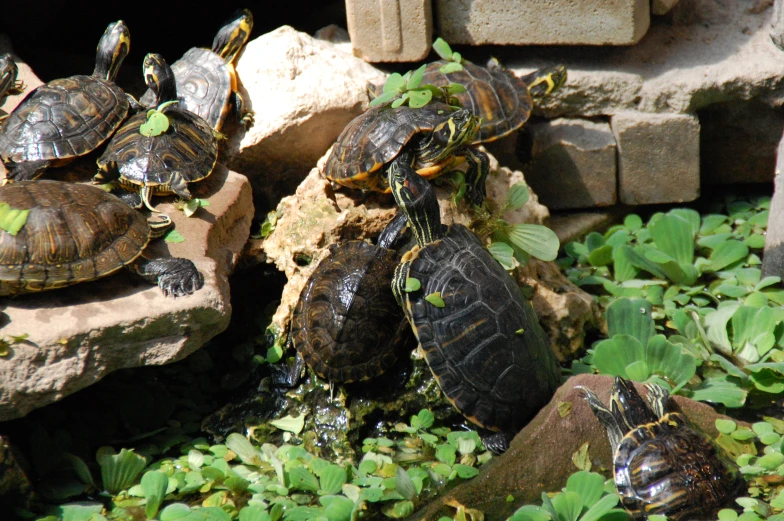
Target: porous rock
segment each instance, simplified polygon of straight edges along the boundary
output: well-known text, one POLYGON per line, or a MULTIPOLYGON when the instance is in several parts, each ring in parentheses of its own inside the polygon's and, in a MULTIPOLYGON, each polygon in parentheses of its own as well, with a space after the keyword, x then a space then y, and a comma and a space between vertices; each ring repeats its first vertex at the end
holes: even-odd
POLYGON ((237 71, 251 108, 256 112, 256 123, 243 135, 229 139, 229 166, 234 170, 249 176, 260 211, 274 208, 281 197, 292 193, 317 161, 333 143, 346 124, 368 107, 367 82, 384 82, 384 73, 346 52, 346 45, 315 38, 285 25, 249 42, 237 65, 237 71))
MULTIPOLYGON (((565 486, 569 475, 579 470, 572 461, 573 454, 587 443, 592 472, 600 472, 609 478, 613 470, 609 442, 605 430, 593 414, 579 386, 592 390, 603 403, 608 403, 613 380, 610 376, 582 374, 572 377, 558 389, 551 400, 513 440, 508 451, 487 464, 477 477, 456 487, 416 513, 411 519, 434 521, 441 516, 451 517, 457 504, 482 511, 487 520, 505 520, 519 507, 526 504, 541 504, 541 491, 556 492, 565 486), (511 496, 513 501, 506 500, 511 496)), ((714 420, 727 417, 718 413, 707 404, 676 396, 669 404, 678 408, 694 423, 712 436, 718 436, 714 420)), ((647 393, 640 384, 634 384, 641 394, 647 393)))
POLYGON ((125 269, 99 280, 61 289, 0 299, 0 327, 5 340, 27 335, 24 340, 11 343, 8 353, 0 359, 0 421, 21 417, 34 409, 58 400, 101 379, 105 375, 117 369, 169 363, 184 358, 228 326, 231 311, 228 278, 248 237, 253 210, 250 186, 246 178, 217 164, 215 171, 205 180, 190 187, 194 196, 206 199, 210 202, 189 218, 172 205, 173 197, 164 199, 155 206, 172 217, 176 230, 186 239, 180 243, 156 241, 145 250, 146 257, 171 256, 191 259, 204 276, 205 286, 188 297, 164 297, 162 291, 125 269))

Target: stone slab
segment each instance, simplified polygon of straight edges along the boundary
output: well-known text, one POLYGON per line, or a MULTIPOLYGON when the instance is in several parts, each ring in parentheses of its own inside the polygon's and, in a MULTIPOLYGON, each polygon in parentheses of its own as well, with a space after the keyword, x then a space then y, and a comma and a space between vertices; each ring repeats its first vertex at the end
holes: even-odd
POLYGON ((525 126, 531 138, 531 160, 525 169, 527 181, 539 196, 542 203, 552 210, 589 208, 613 205, 616 201, 616 142, 609 124, 605 121, 595 121, 573 118, 560 118, 525 126))
POLYGON ((613 115, 611 123, 618 147, 618 190, 620 203, 632 205, 667 203, 692 201, 699 196, 700 180, 699 146, 700 126, 696 117, 683 114, 647 114, 632 112, 626 112, 613 115))
POLYGON ((172 256, 190 258, 205 277, 205 286, 190 296, 176 298, 165 297, 157 286, 153 286, 126 270, 96 281, 52 291, 0 299, 0 338, 29 335, 24 342, 13 343, 8 354, 0 358, 0 421, 21 417, 34 409, 58 400, 97 381, 110 372, 122 368, 163 364, 184 358, 228 326, 231 312, 228 277, 249 234, 253 210, 250 186, 246 178, 219 165, 207 179, 190 187, 195 197, 206 198, 211 203, 188 218, 172 204, 173 198, 161 198, 157 208, 171 216, 185 241, 180 243, 154 242, 144 253, 150 256, 172 256))
POLYGON ((346 14, 348 31, 350 35, 354 55, 368 62, 406 62, 422 60, 429 54, 433 36, 433 21, 431 0, 346 0, 346 14))
POLYGON ((435 0, 438 31, 441 37, 452 44, 545 45, 629 45, 636 43, 645 35, 650 23, 650 13, 649 0, 585 0, 566 2, 558 0, 529 0, 523 1, 501 0, 435 0))

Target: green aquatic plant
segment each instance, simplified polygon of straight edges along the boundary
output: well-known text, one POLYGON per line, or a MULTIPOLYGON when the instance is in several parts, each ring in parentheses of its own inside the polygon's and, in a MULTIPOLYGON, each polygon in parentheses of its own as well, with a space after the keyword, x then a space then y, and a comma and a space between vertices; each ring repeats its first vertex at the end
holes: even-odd
POLYGON ((433 50, 444 60, 448 62, 439 69, 442 73, 446 74, 463 70, 462 63, 462 57, 459 52, 454 52, 446 41, 439 37, 434 42, 432 46, 433 50))
POLYGON ((22 210, 12 208, 8 203, 0 203, 0 228, 14 237, 19 232, 26 222, 30 211, 29 209, 22 210))
POLYGON ((423 65, 415 71, 409 71, 402 75, 398 73, 391 73, 382 89, 382 93, 369 102, 371 107, 379 106, 391 102, 392 109, 407 104, 413 108, 419 108, 424 106, 434 99, 440 100, 451 105, 460 106, 453 95, 467 91, 462 84, 453 83, 443 87, 438 87, 434 85, 421 83, 427 65, 423 65))

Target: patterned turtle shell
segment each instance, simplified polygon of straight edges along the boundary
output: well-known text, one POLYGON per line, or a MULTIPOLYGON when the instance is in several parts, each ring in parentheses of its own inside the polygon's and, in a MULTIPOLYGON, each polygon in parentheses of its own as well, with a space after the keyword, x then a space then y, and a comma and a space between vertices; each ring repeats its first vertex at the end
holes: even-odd
POLYGON ((746 489, 746 483, 738 467, 708 435, 679 412, 667 412, 668 391, 657 385, 648 386, 648 405, 644 401, 630 381, 616 376, 613 386, 610 409, 603 405, 591 391, 584 389, 587 400, 594 413, 607 430, 612 449, 615 481, 623 505, 634 519, 646 519, 652 515, 665 515, 671 520, 714 519, 719 509, 732 503, 746 489))
POLYGON ((129 49, 130 37, 127 27, 121 20, 108 26, 98 46, 95 70, 91 76, 80 75, 54 80, 34 89, 9 116, 0 123, 0 157, 9 171, 9 178, 15 180, 29 180, 40 176, 45 168, 64 164, 78 156, 87 154, 111 137, 128 115, 131 103, 129 97, 112 81, 129 49))

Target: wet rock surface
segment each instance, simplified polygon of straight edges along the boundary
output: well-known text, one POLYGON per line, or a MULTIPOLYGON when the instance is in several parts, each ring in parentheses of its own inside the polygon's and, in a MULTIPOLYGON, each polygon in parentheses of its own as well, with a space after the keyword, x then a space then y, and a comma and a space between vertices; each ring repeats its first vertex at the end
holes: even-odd
MULTIPOLYGON (((606 404, 609 399, 613 377, 594 375, 578 375, 571 378, 560 388, 547 406, 515 437, 506 453, 490 461, 477 477, 454 488, 414 515, 411 519, 436 521, 440 516, 452 516, 456 510, 451 505, 461 504, 483 512, 487 521, 503 521, 523 504, 540 504, 542 491, 558 491, 565 485, 568 477, 578 470, 572 460, 573 454, 587 443, 589 458, 594 472, 600 472, 609 478, 612 471, 612 461, 606 432, 585 402, 580 386, 590 389, 606 404), (510 495, 515 501, 506 501, 510 495)), ((678 396, 669 402, 670 408, 676 406, 695 424, 714 437, 718 434, 715 425, 716 418, 727 418, 706 404, 678 396)), ((646 393, 641 384, 636 384, 639 392, 646 393)))

